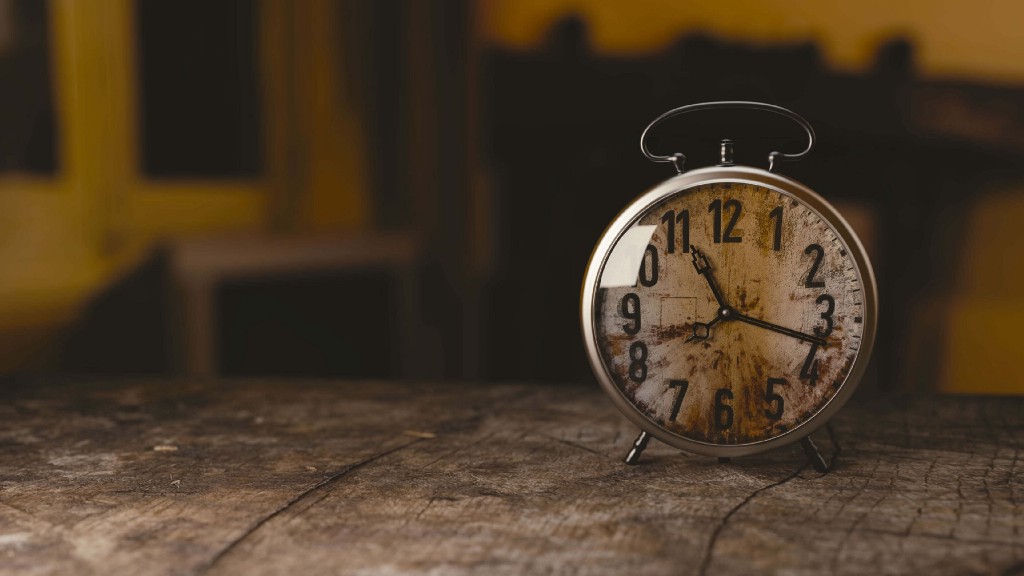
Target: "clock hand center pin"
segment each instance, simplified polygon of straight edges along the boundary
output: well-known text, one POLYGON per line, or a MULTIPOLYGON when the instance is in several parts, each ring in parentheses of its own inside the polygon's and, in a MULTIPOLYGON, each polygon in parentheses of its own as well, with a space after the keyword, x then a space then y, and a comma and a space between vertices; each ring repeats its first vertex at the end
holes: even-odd
POLYGON ((694 269, 705 278, 720 307, 717 317, 708 323, 694 322, 693 327, 693 333, 685 341, 698 340, 706 340, 710 338, 710 328, 721 320, 734 319, 756 326, 824 347, 826 343, 826 339, 806 334, 737 312, 727 305, 712 273, 713 268, 705 255, 692 244, 690 245, 694 269))

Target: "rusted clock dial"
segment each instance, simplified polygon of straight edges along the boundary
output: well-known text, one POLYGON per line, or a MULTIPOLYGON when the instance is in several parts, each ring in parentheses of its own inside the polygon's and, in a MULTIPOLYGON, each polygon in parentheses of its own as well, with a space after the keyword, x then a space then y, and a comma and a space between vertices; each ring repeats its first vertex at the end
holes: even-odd
POLYGON ((875 330, 875 289, 870 267, 859 241, 839 214, 818 195, 793 180, 755 168, 725 166, 692 171, 672 178, 640 197, 618 217, 601 240, 589 266, 583 294, 583 323, 594 371, 623 413, 651 435, 680 448, 715 456, 740 456, 798 440, 820 426, 849 398, 866 364, 875 330))

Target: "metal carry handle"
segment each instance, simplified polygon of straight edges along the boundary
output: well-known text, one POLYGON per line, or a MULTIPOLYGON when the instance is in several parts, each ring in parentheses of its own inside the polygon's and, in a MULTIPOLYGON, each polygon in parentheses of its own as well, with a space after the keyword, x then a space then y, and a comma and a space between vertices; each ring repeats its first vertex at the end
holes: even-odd
POLYGON ((647 147, 646 138, 649 131, 660 123, 670 118, 690 112, 712 109, 730 108, 760 110, 777 114, 793 120, 803 128, 808 137, 808 145, 803 151, 793 154, 788 154, 777 151, 771 152, 768 156, 769 163, 768 172, 774 169, 776 161, 794 161, 802 159, 812 151, 816 139, 814 130, 807 120, 794 112, 782 107, 766 103, 747 101, 716 101, 688 105, 673 109, 659 116, 644 129, 640 139, 640 148, 645 157, 654 162, 671 162, 679 173, 683 173, 686 156, 680 152, 663 156, 652 154, 647 147))

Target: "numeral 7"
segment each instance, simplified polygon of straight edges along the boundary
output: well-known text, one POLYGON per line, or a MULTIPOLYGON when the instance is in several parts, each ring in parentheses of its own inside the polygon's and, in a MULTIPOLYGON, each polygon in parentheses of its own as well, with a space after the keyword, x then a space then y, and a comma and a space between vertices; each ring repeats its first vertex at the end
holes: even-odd
POLYGON ((674 399, 668 421, 674 421, 677 419, 681 405, 688 389, 688 380, 669 380, 668 383, 669 388, 676 388, 677 390, 676 398, 674 399))

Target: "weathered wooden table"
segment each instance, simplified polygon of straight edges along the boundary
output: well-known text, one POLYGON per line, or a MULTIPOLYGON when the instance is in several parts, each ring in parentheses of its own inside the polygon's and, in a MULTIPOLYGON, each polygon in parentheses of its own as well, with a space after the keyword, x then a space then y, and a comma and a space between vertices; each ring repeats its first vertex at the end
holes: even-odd
MULTIPOLYGON (((207 381, 112 382, 7 382, 0 411, 0 572, 32 574, 326 573, 359 574, 621 574, 1024 573, 1024 466, 1018 463, 1024 437, 1024 402, 1018 399, 935 398, 898 406, 892 401, 855 402, 837 417, 834 439, 841 449, 835 470, 822 476, 808 466, 799 446, 724 464, 652 443, 639 467, 621 463, 635 433, 597 388, 529 385, 439 385, 372 382, 207 381)), ((817 433, 825 451, 834 448, 826 433, 817 433)))

